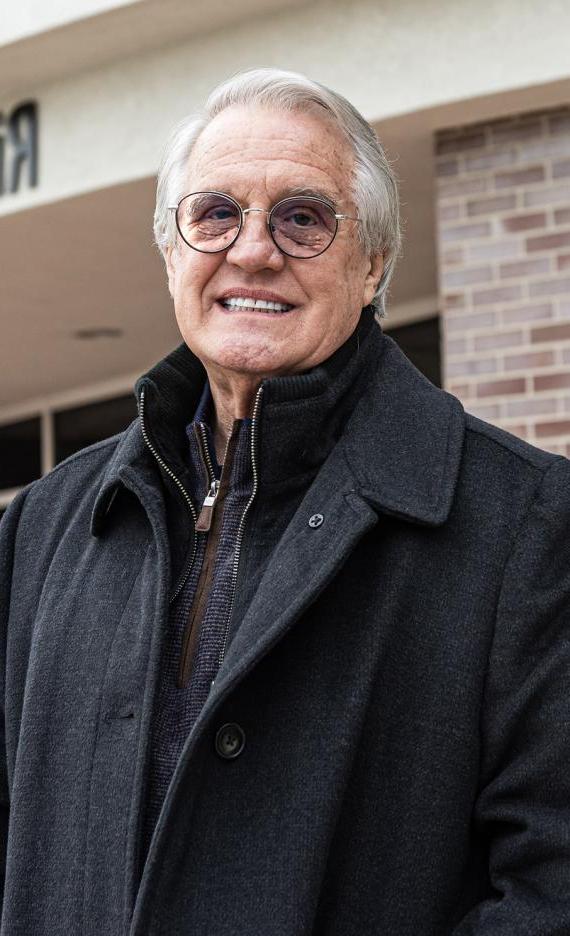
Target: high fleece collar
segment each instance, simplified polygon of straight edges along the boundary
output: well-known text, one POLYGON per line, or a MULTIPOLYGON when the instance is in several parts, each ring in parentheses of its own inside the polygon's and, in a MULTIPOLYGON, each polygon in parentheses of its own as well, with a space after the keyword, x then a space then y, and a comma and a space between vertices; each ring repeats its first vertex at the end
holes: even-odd
MULTIPOLYGON (((308 484, 332 449, 341 445, 358 491, 376 510, 434 527, 444 522, 451 507, 461 456, 465 417, 460 402, 425 379, 375 323, 371 307, 365 308, 356 331, 330 359, 305 374, 264 380, 257 439, 260 497, 295 478, 308 484)), ((181 345, 138 380, 135 389, 139 403, 144 389, 146 429, 157 451, 182 482, 189 481, 185 429, 197 406, 206 378, 203 366, 185 345, 181 345)), ((100 532, 125 468, 148 456, 138 420, 126 430, 106 469, 93 512, 92 529, 96 535, 100 532)))

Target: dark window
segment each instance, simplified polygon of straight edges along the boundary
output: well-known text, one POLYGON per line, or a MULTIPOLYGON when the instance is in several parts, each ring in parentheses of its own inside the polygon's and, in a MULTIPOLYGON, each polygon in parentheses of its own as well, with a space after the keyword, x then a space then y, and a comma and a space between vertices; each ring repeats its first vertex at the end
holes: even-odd
POLYGON ((409 359, 429 380, 437 386, 441 386, 440 330, 439 325, 439 316, 414 323, 393 328, 386 328, 386 333, 396 341, 409 359))
POLYGON ((133 394, 60 411, 54 414, 55 450, 55 459, 57 464, 70 455, 87 446, 116 434, 126 428, 137 415, 136 399, 133 394))
POLYGON ((6 425, 0 426, 0 489, 8 489, 23 486, 41 476, 41 426, 39 417, 6 425))

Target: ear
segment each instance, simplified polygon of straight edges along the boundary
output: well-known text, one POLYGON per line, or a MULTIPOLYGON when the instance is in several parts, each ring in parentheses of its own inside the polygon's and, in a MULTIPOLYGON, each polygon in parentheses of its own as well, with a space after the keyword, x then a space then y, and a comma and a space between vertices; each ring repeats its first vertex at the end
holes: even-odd
POLYGON ((363 296, 363 306, 369 305, 376 291, 384 269, 384 256, 381 254, 372 254, 369 259, 369 266, 364 285, 363 296))
POLYGON ((177 252, 176 247, 168 246, 164 255, 168 278, 168 287, 172 298, 174 299, 176 279, 176 258, 177 252))

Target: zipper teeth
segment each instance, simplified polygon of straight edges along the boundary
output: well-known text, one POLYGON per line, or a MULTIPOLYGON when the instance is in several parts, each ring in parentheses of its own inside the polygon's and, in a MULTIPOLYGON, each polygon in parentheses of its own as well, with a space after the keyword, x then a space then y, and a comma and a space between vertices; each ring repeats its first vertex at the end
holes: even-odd
POLYGON ((233 609, 237 583, 241 548, 247 514, 257 493, 258 485, 258 475, 256 461, 257 421, 263 390, 261 385, 256 394, 252 416, 251 439, 251 449, 253 484, 252 492, 241 516, 236 537, 236 547, 232 571, 231 586, 231 601, 225 627, 222 649, 218 661, 218 667, 222 663, 225 653, 233 609))
POLYGON ((203 450, 209 474, 209 479, 210 485, 215 479, 215 474, 207 440, 206 432, 204 424, 200 421, 199 425, 203 444, 203 450))
MULTIPOLYGON (((190 497, 188 493, 181 482, 161 457, 149 439, 144 422, 144 411, 145 391, 142 387, 140 398, 140 419, 142 435, 145 443, 165 473, 173 480, 181 492, 188 506, 195 525, 197 520, 197 513, 190 497)), ((191 559, 187 568, 175 591, 169 598, 171 604, 180 593, 186 582, 189 575, 195 559, 197 548, 197 540, 194 534, 194 542, 191 559)))

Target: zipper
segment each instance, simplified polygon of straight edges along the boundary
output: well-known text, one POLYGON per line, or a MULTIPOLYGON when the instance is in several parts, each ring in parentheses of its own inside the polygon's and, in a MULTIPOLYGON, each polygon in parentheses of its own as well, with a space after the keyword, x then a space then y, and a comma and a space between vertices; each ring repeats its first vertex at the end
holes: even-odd
MULTIPOLYGON (((197 513, 190 496, 184 487, 182 483, 161 457, 150 440, 146 430, 144 419, 145 395, 145 390, 143 386, 140 396, 140 407, 139 416, 143 438, 147 446, 164 472, 172 479, 180 491, 189 509, 195 527, 198 518, 197 513)), ((193 536, 193 547, 190 560, 186 568, 173 593, 169 598, 169 602, 173 603, 182 590, 188 578, 195 560, 197 549, 197 542, 196 535, 193 536)))
POLYGON ((204 500, 195 527, 196 531, 202 533, 208 533, 211 528, 214 510, 220 486, 220 482, 216 478, 211 484, 204 500))
MULTIPOLYGON (((223 507, 219 507, 214 516, 214 507, 219 494, 219 502, 223 502, 228 491, 232 465, 232 459, 228 455, 231 445, 233 453, 237 436, 233 429, 227 443, 223 462, 222 475, 219 481, 212 477, 210 487, 203 504, 195 529, 207 537, 206 545, 191 611, 183 636, 177 683, 179 688, 185 688, 188 683, 196 653, 213 581, 213 575, 219 543, 223 516, 223 507)), ((213 468, 205 430, 199 423, 196 434, 201 451, 202 461, 208 475, 213 468)))
MULTIPOLYGON (((257 494, 259 481, 256 459, 257 452, 258 418, 264 386, 259 386, 255 398, 252 416, 251 439, 251 450, 253 485, 252 492, 241 516, 236 538, 236 542, 230 587, 231 591, 230 606, 225 625, 222 648, 218 660, 218 669, 225 655, 238 580, 240 556, 247 515, 257 494)), ((164 472, 172 479, 180 491, 189 509, 195 529, 199 518, 190 496, 179 479, 160 456, 148 436, 144 421, 144 409, 145 391, 143 386, 141 390, 139 415, 143 438, 147 446, 164 472)), ((200 516, 205 507, 213 511, 220 483, 215 480, 213 466, 207 443, 204 424, 200 423, 200 430, 204 443, 203 447, 210 483, 210 487, 203 504, 200 516), (213 502, 208 504, 209 498, 213 498, 213 502)), ((186 582, 193 566, 197 551, 197 538, 195 534, 192 553, 189 563, 169 600, 171 604, 178 596, 186 582)))
POLYGON ((215 475, 206 433, 206 429, 204 423, 200 421, 199 426, 202 442, 202 451, 206 465, 210 484, 214 481, 215 475))
POLYGON ((201 508, 200 513, 195 523, 195 528, 197 532, 208 533, 211 528, 215 506, 220 486, 220 481, 216 479, 207 439, 206 430, 204 425, 201 421, 199 424, 199 441, 201 440, 201 449, 202 457, 208 477, 209 488, 201 508))
MULTIPOLYGON (((218 661, 218 670, 225 655, 236 592, 242 543, 247 515, 257 493, 259 481, 256 461, 257 423, 264 386, 260 386, 257 391, 253 407, 251 433, 251 450, 253 485, 251 495, 242 513, 236 537, 236 545, 232 570, 230 607, 225 626, 222 649, 218 661)), ((211 685, 215 682, 214 678, 211 685)))

